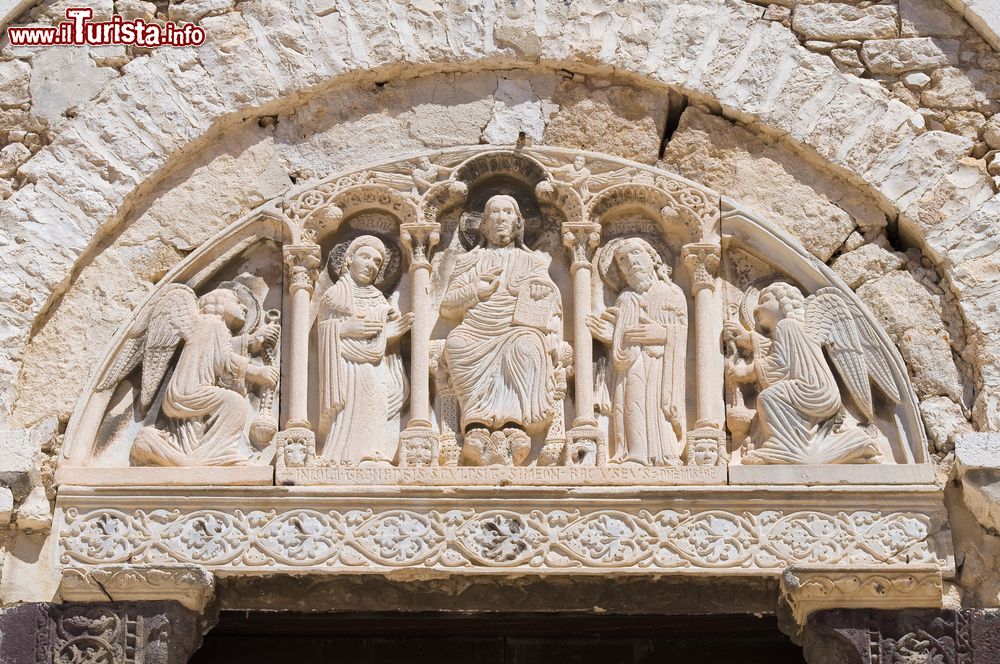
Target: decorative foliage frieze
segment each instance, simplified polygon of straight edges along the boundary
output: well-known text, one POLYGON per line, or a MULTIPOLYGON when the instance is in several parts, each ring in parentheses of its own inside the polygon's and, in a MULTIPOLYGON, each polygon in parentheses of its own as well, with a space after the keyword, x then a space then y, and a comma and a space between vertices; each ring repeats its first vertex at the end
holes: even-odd
POLYGON ((682 571, 687 570, 776 574, 788 566, 802 564, 892 566, 920 564, 946 567, 949 554, 937 545, 931 516, 917 512, 858 511, 829 513, 811 509, 746 511, 665 509, 661 511, 604 509, 482 509, 450 507, 435 509, 329 509, 296 508, 280 510, 160 509, 67 509, 59 540, 61 563, 70 567, 129 563, 133 565, 197 565, 214 570, 249 571, 259 568, 312 568, 318 571, 410 567, 456 569, 521 568, 542 571, 593 569, 682 571))

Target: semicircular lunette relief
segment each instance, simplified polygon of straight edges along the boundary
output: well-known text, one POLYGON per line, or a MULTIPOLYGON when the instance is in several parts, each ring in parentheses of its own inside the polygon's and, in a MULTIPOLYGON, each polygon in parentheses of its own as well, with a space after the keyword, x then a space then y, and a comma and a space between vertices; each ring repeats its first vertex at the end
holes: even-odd
POLYGON ((926 483, 933 481, 915 400, 903 362, 879 324, 847 286, 787 234, 706 188, 661 170, 606 155, 544 147, 509 149, 481 146, 421 153, 309 183, 271 201, 212 238, 168 274, 111 342, 72 418, 58 481, 83 485, 282 484, 470 486, 926 483))

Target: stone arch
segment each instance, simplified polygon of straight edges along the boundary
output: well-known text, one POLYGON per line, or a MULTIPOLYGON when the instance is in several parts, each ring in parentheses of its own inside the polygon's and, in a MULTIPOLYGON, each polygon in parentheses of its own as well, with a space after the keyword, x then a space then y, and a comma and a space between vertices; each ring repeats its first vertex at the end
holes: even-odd
MULTIPOLYGON (((404 63, 431 70, 466 70, 480 66, 519 68, 538 66, 589 72, 622 72, 718 104, 727 115, 781 134, 883 197, 905 233, 941 265, 953 289, 960 294, 976 292, 983 287, 950 258, 961 232, 961 220, 985 198, 985 175, 962 161, 967 147, 963 141, 925 128, 920 117, 867 82, 841 75, 829 62, 805 50, 776 24, 758 21, 759 9, 749 4, 714 2, 705 7, 649 6, 624 16, 600 10, 616 29, 592 34, 592 14, 569 15, 565 6, 525 7, 480 15, 448 9, 440 16, 427 15, 418 7, 388 2, 324 16, 270 3, 244 4, 245 15, 229 14, 203 21, 209 39, 199 52, 163 51, 133 64, 129 72, 57 129, 53 142, 21 168, 28 184, 2 204, 2 215, 14 234, 26 242, 5 245, 0 256, 16 276, 11 287, 23 293, 27 306, 0 305, 11 330, 4 348, 4 371, 11 379, 18 373, 20 351, 34 327, 72 278, 74 266, 170 167, 205 140, 240 119, 269 112, 326 84, 360 73, 376 80, 399 73, 404 63), (957 179, 968 185, 944 221, 915 203, 957 179), (184 119, 125 137, 114 128, 121 118, 147 116, 184 119), (69 247, 30 231, 36 224, 52 222, 68 230, 69 247), (632 39, 618 38, 619 31, 641 25, 665 26, 632 39)), ((960 302, 977 347, 981 381, 1000 382, 1000 354, 984 337, 992 328, 983 304, 972 298, 960 302)), ((17 381, 6 379, 1 411, 9 414, 17 381)), ((1000 418, 996 406, 984 405, 979 423, 995 426, 1000 418)))

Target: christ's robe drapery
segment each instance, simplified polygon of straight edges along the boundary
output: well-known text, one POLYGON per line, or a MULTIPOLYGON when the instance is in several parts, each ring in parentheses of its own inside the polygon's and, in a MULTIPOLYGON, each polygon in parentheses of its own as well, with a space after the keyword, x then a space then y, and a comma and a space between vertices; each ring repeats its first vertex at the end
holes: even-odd
POLYGON ((244 394, 246 372, 250 358, 233 350, 235 339, 223 319, 214 315, 200 314, 192 331, 187 334, 182 351, 167 385, 162 404, 162 414, 180 421, 173 427, 174 435, 146 428, 138 438, 132 452, 133 458, 153 465, 176 466, 202 466, 233 465, 247 462, 253 453, 247 434, 255 412, 244 394))
POLYGON ((441 305, 441 312, 445 317, 461 321, 447 336, 444 351, 454 390, 459 402, 463 429, 474 422, 495 430, 509 422, 530 429, 551 419, 554 409, 552 352, 561 338, 561 307, 553 316, 548 330, 513 323, 518 294, 533 283, 543 282, 558 295, 558 289, 548 274, 550 256, 511 245, 503 248, 476 248, 458 260, 441 305), (500 283, 495 292, 481 302, 477 297, 476 286, 482 276, 500 270, 500 283))
POLYGON ((398 446, 400 414, 406 398, 408 386, 399 353, 387 351, 386 323, 399 317, 399 312, 376 287, 358 285, 348 271, 322 297, 319 314, 320 398, 321 428, 329 427, 320 456, 325 461, 338 465, 357 465, 364 461, 393 461, 398 446), (382 325, 382 331, 370 339, 352 339, 342 335, 343 324, 351 318, 377 322, 382 325))
POLYGON ((615 304, 618 311, 611 344, 612 380, 611 455, 617 461, 632 461, 647 465, 664 465, 668 459, 676 461, 683 454, 685 422, 685 365, 687 338, 687 308, 685 295, 677 285, 655 280, 642 294, 629 288, 621 292, 615 304), (625 332, 640 323, 659 323, 666 329, 666 341, 662 344, 637 344, 625 341, 625 332))

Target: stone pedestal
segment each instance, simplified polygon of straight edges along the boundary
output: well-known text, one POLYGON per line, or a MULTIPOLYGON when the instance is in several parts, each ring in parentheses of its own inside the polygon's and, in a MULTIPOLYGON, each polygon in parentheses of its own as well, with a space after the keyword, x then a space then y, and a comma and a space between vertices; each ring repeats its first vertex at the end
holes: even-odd
POLYGON ((0 614, 0 661, 6 664, 185 664, 197 648, 202 637, 197 615, 175 601, 103 603, 26 604, 3 610, 0 614))

